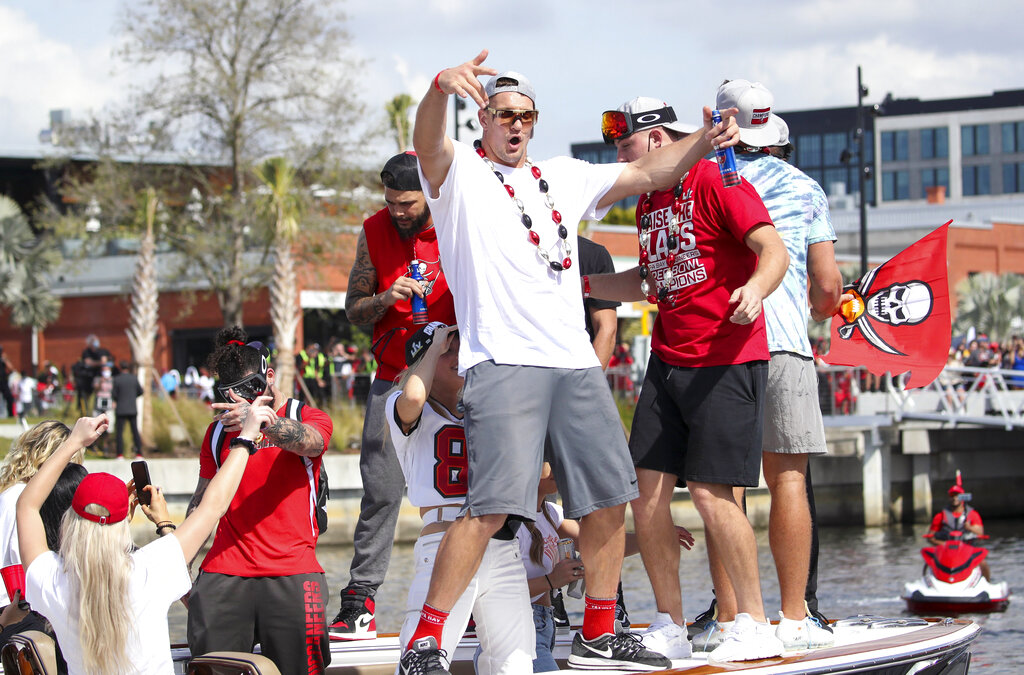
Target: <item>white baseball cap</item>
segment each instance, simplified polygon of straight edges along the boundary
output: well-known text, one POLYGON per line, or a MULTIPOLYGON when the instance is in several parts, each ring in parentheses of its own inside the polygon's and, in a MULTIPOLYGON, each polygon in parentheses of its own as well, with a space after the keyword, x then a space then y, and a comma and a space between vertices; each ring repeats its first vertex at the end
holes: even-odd
POLYGON ((679 133, 690 134, 697 131, 702 127, 682 122, 677 120, 674 109, 662 100, 651 97, 639 96, 619 106, 617 110, 628 114, 631 119, 633 132, 657 126, 662 126, 679 133))
POLYGON ((778 144, 781 136, 780 126, 777 122, 778 118, 772 111, 774 98, 770 91, 759 82, 750 83, 747 79, 729 80, 719 87, 716 100, 717 109, 737 108, 736 121, 740 131, 740 139, 744 144, 754 147, 766 147, 778 144))

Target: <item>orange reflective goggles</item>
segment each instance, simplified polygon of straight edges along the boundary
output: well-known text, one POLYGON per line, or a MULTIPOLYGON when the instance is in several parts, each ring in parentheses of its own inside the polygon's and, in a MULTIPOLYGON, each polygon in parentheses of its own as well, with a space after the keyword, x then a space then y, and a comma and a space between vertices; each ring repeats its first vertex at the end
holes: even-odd
POLYGON ((517 118, 522 120, 524 124, 532 124, 536 122, 539 115, 539 111, 535 109, 498 109, 487 106, 486 110, 499 120, 501 124, 509 125, 513 124, 517 118))
POLYGON ((616 141, 627 137, 633 133, 643 129, 671 123, 677 121, 676 116, 672 107, 668 106, 660 109, 632 114, 616 110, 605 111, 602 115, 601 128, 604 141, 608 144, 612 144, 616 141))

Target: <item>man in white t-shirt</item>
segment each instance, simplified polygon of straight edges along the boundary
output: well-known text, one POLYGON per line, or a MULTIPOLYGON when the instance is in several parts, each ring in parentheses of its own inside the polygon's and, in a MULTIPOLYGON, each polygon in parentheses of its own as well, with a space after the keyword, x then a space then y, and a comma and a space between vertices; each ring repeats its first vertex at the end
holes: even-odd
MULTIPOLYGON (((658 671, 672 665, 664 656, 644 649, 637 639, 614 631, 615 594, 623 555, 625 504, 637 496, 636 479, 616 408, 584 326, 575 225, 584 218, 599 219, 618 199, 671 185, 712 148, 707 136, 725 144, 735 144, 735 125, 731 120, 707 134, 698 134, 628 165, 594 165, 563 157, 534 164, 525 152, 538 118, 534 88, 522 74, 483 67, 486 50, 470 62, 439 72, 418 108, 414 136, 424 192, 434 218, 441 257, 454 298, 461 339, 458 370, 466 376, 463 397, 469 453, 469 483, 464 516, 446 531, 419 623, 402 656, 400 673, 447 674, 437 647, 448 613, 478 567, 489 538, 510 536, 507 520, 533 520, 545 437, 550 436, 566 517, 582 519, 580 546, 588 582, 583 628, 573 642, 570 666, 658 671), (447 97, 453 93, 476 101, 483 137, 475 149, 446 137, 447 97), (482 75, 494 76, 485 86, 477 78, 482 75)), ((710 111, 705 109, 706 129, 710 131, 710 111)))

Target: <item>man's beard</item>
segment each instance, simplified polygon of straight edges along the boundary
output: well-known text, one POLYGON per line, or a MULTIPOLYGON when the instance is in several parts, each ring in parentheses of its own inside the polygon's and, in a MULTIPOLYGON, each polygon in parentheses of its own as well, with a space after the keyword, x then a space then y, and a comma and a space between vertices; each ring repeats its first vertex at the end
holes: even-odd
POLYGON ((423 213, 416 218, 411 220, 406 225, 395 220, 395 225, 401 239, 406 239, 410 238, 422 230, 427 224, 430 219, 430 213, 429 208, 425 207, 423 213))

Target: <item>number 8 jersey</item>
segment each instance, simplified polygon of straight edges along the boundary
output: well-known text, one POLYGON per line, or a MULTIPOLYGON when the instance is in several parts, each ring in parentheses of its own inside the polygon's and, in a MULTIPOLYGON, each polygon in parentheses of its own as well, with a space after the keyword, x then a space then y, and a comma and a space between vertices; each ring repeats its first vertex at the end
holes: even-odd
POLYGON ((468 460, 463 420, 457 418, 441 405, 430 399, 425 405, 420 418, 406 435, 402 430, 401 425, 396 418, 396 403, 402 391, 398 389, 388 396, 385 411, 392 439, 408 488, 408 498, 411 504, 418 507, 462 504, 467 491, 468 460))

